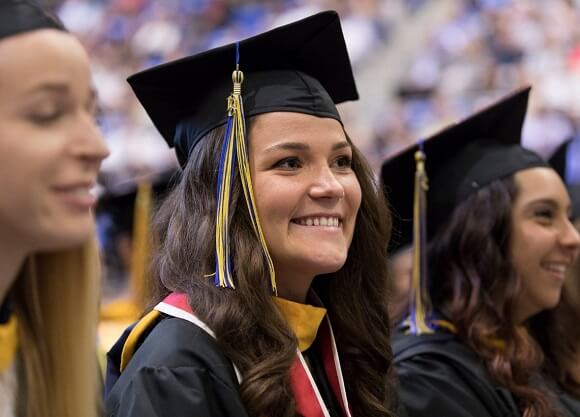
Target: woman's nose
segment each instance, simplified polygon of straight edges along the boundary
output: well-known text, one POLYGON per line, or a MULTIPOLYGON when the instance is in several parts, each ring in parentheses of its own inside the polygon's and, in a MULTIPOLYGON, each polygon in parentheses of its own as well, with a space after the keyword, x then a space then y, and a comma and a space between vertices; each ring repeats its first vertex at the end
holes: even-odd
POLYGON ((345 191, 343 186, 332 171, 330 167, 326 166, 319 169, 313 179, 310 189, 310 193, 313 198, 336 198, 338 199, 344 197, 345 191))

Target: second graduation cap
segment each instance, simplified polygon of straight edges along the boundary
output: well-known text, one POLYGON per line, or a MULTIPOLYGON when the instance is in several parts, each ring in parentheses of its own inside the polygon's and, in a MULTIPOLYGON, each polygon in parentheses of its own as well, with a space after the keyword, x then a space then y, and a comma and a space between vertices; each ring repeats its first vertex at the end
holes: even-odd
POLYGON ((431 331, 429 323, 430 303, 427 291, 426 251, 427 243, 448 220, 456 207, 481 188, 524 169, 549 166, 538 155, 520 146, 522 128, 526 113, 530 88, 525 88, 503 98, 486 108, 430 137, 422 143, 410 147, 383 163, 381 174, 381 183, 393 211, 393 236, 389 248, 393 252, 406 245, 413 245, 414 252, 413 271, 411 287, 409 327, 411 333, 419 334, 431 331))
MULTIPOLYGON (((427 207, 427 237, 431 238, 450 216, 455 207, 476 191, 494 181, 507 177, 516 172, 528 168, 549 165, 534 152, 525 149, 520 146, 522 128, 526 113, 530 88, 526 87, 513 93, 457 123, 446 128, 425 140, 422 144, 422 149, 425 155, 425 170, 428 178, 427 207)), ((384 162, 381 171, 381 180, 384 191, 393 210, 395 232, 391 246, 391 251, 412 243, 413 198, 415 171, 415 154, 421 147, 417 144, 406 149, 384 162)))

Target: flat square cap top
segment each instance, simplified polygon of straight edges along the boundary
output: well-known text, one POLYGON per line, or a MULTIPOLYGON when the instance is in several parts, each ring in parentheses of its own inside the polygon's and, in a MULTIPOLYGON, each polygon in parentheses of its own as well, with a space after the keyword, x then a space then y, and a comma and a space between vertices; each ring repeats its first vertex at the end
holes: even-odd
MULTIPOLYGON (((428 240, 449 217, 457 205, 464 201, 471 194, 495 181, 509 176, 520 170, 549 165, 536 154, 520 146, 522 128, 526 113, 530 87, 514 92, 482 110, 426 139, 423 144, 423 150, 426 156, 425 167, 429 181, 429 189, 427 193, 427 234, 428 240)), ((382 185, 394 212, 395 233, 391 247, 392 250, 411 243, 412 239, 413 198, 415 169, 414 153, 420 148, 418 144, 406 149, 383 163, 381 174, 382 185)))
MULTIPOLYGON (((246 117, 273 111, 295 111, 340 120, 335 104, 349 100, 356 100, 358 95, 338 15, 331 10, 271 30, 239 42, 239 68, 244 74, 242 92, 246 117)), ((130 77, 128 81, 153 122, 169 145, 176 148, 180 160, 186 159, 196 143, 210 131, 226 123, 226 100, 232 89, 232 72, 236 66, 236 43, 227 45, 161 65, 138 73, 130 77)))

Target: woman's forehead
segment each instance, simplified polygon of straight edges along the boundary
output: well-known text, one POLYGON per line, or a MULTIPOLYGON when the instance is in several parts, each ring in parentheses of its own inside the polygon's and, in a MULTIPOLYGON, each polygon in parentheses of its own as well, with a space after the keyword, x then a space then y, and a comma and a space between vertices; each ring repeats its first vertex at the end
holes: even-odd
POLYGON ((514 174, 515 181, 518 189, 518 194, 515 204, 519 206, 524 206, 539 201, 550 201, 559 205, 567 207, 570 205, 570 200, 563 181, 553 169, 546 167, 536 167, 520 171, 514 174))
POLYGON ((307 150, 315 146, 322 145, 331 148, 336 147, 340 144, 349 144, 346 134, 341 124, 336 119, 319 117, 301 113, 283 112, 274 112, 253 117, 249 125, 249 134, 250 146, 256 148, 285 147, 307 150))

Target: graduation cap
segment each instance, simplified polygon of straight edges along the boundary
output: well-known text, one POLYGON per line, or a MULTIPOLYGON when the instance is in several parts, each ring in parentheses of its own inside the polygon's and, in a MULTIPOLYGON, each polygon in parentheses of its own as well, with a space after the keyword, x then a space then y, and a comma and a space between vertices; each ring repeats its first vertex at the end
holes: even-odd
MULTIPOLYGON (((118 252, 117 241, 122 235, 131 238, 132 247, 130 263, 130 277, 131 299, 111 306, 105 306, 101 313, 102 318, 131 316, 134 312, 139 315, 142 301, 146 292, 146 273, 148 261, 150 257, 150 233, 151 214, 155 203, 161 200, 180 181, 180 172, 175 170, 168 170, 161 172, 147 175, 118 183, 109 183, 101 178, 106 191, 100 196, 96 209, 97 223, 101 242, 104 247, 105 259, 112 269, 121 268, 118 252)), ((138 317, 131 317, 132 321, 138 317)))
POLYGON ((447 128, 419 143, 404 150, 383 163, 381 174, 382 187, 392 207, 395 232, 390 245, 391 252, 412 243, 414 247, 414 265, 411 304, 411 333, 429 332, 429 327, 425 320, 430 308, 426 288, 426 244, 446 222, 458 205, 471 195, 494 181, 504 178, 527 168, 549 166, 538 155, 520 146, 521 132, 526 112, 530 87, 519 90, 501 99, 490 106, 447 128))
POLYGON ((269 267, 272 287, 275 293, 275 274, 262 232, 255 206, 247 156, 246 131, 246 117, 277 111, 296 112, 341 120, 335 105, 344 101, 357 99, 358 95, 338 15, 332 11, 326 11, 244 40, 142 71, 128 78, 128 82, 153 122, 170 147, 174 147, 181 165, 185 165, 196 145, 210 130, 226 125, 226 138, 221 153, 221 161, 218 170, 218 199, 216 237, 216 285, 234 288, 229 257, 229 204, 232 176, 237 167, 254 230, 260 242, 269 267))
POLYGON ((580 218, 580 138, 574 138, 566 141, 558 147, 549 160, 550 165, 556 170, 566 184, 569 192, 572 203, 572 215, 573 219, 580 218))
POLYGON ((53 29, 66 31, 63 25, 53 16, 44 11, 36 2, 28 0, 0 0, 0 40, 7 37, 30 31, 42 29, 53 29))
POLYGON ((340 119, 335 103, 359 99, 337 12, 327 11, 271 30, 250 38, 152 68, 138 73, 128 78, 129 83, 153 122, 170 147, 175 147, 179 159, 183 166, 196 143, 212 129, 227 124, 226 101, 232 90, 232 71, 238 62, 244 77, 242 92, 245 114, 249 116, 278 111, 290 111, 340 119), (235 58, 239 52, 239 63, 235 58))

